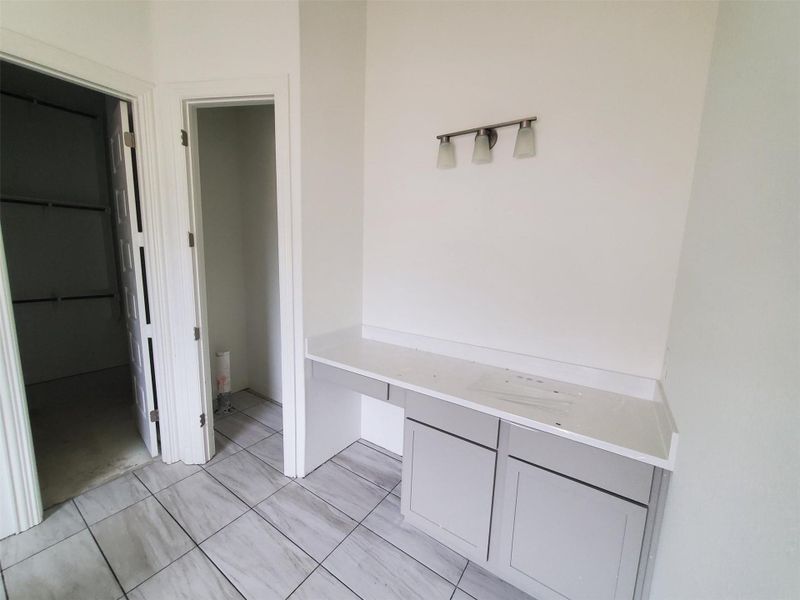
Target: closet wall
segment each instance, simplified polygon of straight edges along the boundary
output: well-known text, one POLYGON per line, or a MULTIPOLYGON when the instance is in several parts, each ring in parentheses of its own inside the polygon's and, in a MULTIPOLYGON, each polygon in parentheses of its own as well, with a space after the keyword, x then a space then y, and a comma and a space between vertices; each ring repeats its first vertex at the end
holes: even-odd
POLYGON ((30 384, 127 364, 128 354, 124 320, 117 292, 117 279, 104 138, 105 108, 103 96, 54 79, 32 74, 4 63, 2 67, 0 158, 0 214, 25 383, 30 384), (47 299, 77 296, 107 296, 57 301, 47 299), (59 203, 73 207, 51 206, 47 203, 59 203))
POLYGON ((231 354, 231 384, 234 391, 248 388, 281 402, 280 316, 279 311, 278 260, 274 127, 274 107, 270 105, 198 109, 198 115, 199 157, 209 343, 211 355, 211 374, 213 383, 213 356, 215 352, 229 350, 231 354))

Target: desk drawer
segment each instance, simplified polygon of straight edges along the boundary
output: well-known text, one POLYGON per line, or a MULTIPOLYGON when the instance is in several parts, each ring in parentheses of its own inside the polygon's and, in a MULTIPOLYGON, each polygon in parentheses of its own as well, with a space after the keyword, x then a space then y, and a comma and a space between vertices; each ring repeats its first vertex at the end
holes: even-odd
POLYGON ((653 466, 594 447, 543 432, 510 425, 509 444, 508 454, 513 457, 589 484, 643 504, 648 504, 654 468, 653 466))
POLYGON ((497 449, 499 422, 498 418, 463 407, 452 403, 411 391, 406 391, 405 398, 406 417, 493 449, 497 449))
POLYGON ((384 382, 349 371, 314 361, 312 361, 312 373, 313 377, 354 391, 377 399, 386 401, 388 398, 388 384, 384 382))

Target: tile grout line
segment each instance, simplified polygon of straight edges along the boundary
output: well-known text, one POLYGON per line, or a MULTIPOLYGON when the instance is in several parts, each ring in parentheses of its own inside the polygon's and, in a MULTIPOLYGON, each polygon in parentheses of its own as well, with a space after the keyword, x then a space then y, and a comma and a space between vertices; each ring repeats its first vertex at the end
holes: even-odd
MULTIPOLYGON (((452 582, 447 579, 435 571, 430 567, 401 548, 397 546, 392 542, 381 535, 377 532, 373 531, 368 525, 363 525, 364 521, 384 502, 389 495, 392 495, 394 488, 392 490, 388 491, 384 496, 369 512, 362 520, 358 522, 357 526, 327 555, 323 561, 327 559, 336 549, 346 539, 360 526, 362 526, 369 531, 387 543, 391 546, 410 558, 438 577, 452 586, 452 582)), ((384 489, 373 482, 343 466, 333 460, 338 454, 338 453, 325 462, 333 462, 339 466, 354 474, 371 483, 380 489, 384 491, 384 489)), ((331 506, 332 506, 338 510, 342 511, 323 498, 320 497, 312 491, 302 486, 316 496, 331 506)), ((467 564, 462 572, 461 577, 459 577, 459 583, 469 563, 469 559, 465 559, 467 560, 467 564)), ((344 449, 346 449, 359 442, 357 441, 344 449)), ((424 532, 419 532, 425 535, 424 532)), ((455 584, 456 589, 458 584, 455 584)), ((460 554, 456 553, 460 556, 460 554)))
MULTIPOLYGON (((362 520, 358 522, 355 528, 349 533, 345 537, 342 541, 333 548, 323 560, 322 565, 326 559, 340 546, 358 527, 363 525, 363 527, 387 543, 391 546, 410 558, 438 577, 449 584, 453 585, 452 582, 447 579, 438 573, 415 557, 411 555, 404 550, 382 536, 378 533, 374 531, 368 526, 362 524, 386 499, 390 495, 392 495, 392 491, 388 491, 388 492, 373 482, 351 471, 345 467, 342 468, 368 482, 371 483, 383 491, 386 492, 382 499, 372 508, 362 520)), ((297 483, 299 485, 330 506, 349 517, 349 515, 340 509, 323 498, 301 484, 297 483)), ((332 462, 336 455, 335 456, 325 462, 332 462)), ((470 560, 466 559, 467 561, 467 567, 470 560)), ((337 463, 333 463, 339 466, 342 466, 337 463)), ((359 442, 354 442, 351 446, 356 443, 359 442)), ((428 535, 422 532, 424 535, 428 535)), ((466 571, 466 565, 464 569, 466 571)), ((462 575, 463 577, 463 570, 462 575)))
MULTIPOLYGON (((334 547, 318 564, 319 566, 323 566, 323 564, 344 542, 346 540, 351 536, 353 532, 357 530, 358 528, 369 515, 384 501, 388 494, 386 494, 363 518, 357 522, 355 527, 338 543, 334 547)), ((323 502, 345 515, 352 520, 355 521, 355 519, 353 519, 343 511, 329 502, 319 496, 312 491, 308 489, 301 485, 302 488, 306 490, 313 495, 318 498, 323 502)), ((362 598, 357 594, 348 586, 326 568, 325 570, 329 572, 336 579, 349 590, 355 594, 358 598, 362 598)), ((310 577, 311 573, 292 591, 292 594, 310 577)), ((284 536, 289 537, 282 533, 281 532, 284 536)), ((329 459, 327 462, 333 459, 329 459)), ((351 444, 348 448, 353 445, 351 444)), ((313 570, 316 571, 316 569, 313 570)), ((378 488, 381 489, 383 488, 378 488)))
POLYGON ((462 579, 470 563, 469 559, 467 559, 467 562, 464 568, 461 573, 451 596, 451 600, 452 600, 455 595, 456 591, 460 589, 459 586, 462 579))
MULTIPOLYGON (((288 479, 287 483, 267 496, 267 497, 260 501, 255 506, 250 507, 247 503, 240 499, 249 508, 243 514, 238 516, 232 521, 224 526, 220 529, 204 539, 203 543, 227 527, 251 512, 263 520, 267 525, 275 530, 291 544, 312 560, 316 565, 314 569, 302 580, 298 587, 322 564, 290 538, 282 531, 266 519, 255 507, 273 496, 290 484, 292 481, 291 477, 286 479, 288 479)), ((244 598, 244 593, 231 582, 225 574, 222 568, 214 562, 213 558, 207 554, 200 544, 196 544, 200 550, 208 559, 225 577, 244 598)), ((234 491, 229 488, 222 482, 218 480, 210 474, 212 478, 235 496, 239 498, 234 491)), ((297 588, 294 589, 289 595, 294 592, 297 588)))
POLYGON ((88 523, 78 508, 78 511, 91 537, 112 575, 124 597, 127 597, 126 592, 120 581, 118 576, 111 565, 102 548, 93 533, 88 523))
MULTIPOLYGON (((283 477, 287 479, 287 482, 282 485, 262 499, 257 502, 253 505, 251 505, 242 497, 211 472, 210 472, 204 467, 202 467, 203 471, 210 476, 243 503, 250 509, 254 509, 257 505, 266 500, 279 491, 288 485, 291 479, 280 473, 272 467, 261 461, 267 467, 278 472, 283 477)), ((254 458, 258 459, 258 457, 251 455, 254 458)), ((232 457, 226 457, 226 459, 232 457)))
MULTIPOLYGON (((252 512, 258 517, 262 519, 267 525, 276 531, 290 543, 311 559, 316 565, 309 575, 315 571, 321 564, 307 552, 271 523, 254 508, 250 509, 229 523, 227 525, 204 540, 205 542, 225 528, 252 512)), ((198 545, 198 547, 214 566, 230 581, 220 566, 216 564, 211 556, 208 555, 202 547, 198 545)), ((244 592, 240 590, 231 582, 235 589, 246 599, 244 592)), ((309 577, 307 576, 303 580, 300 585, 309 577)), ((294 592, 297 588, 294 589, 289 595, 294 592)))
POLYGON ((376 444, 372 445, 369 443, 364 443, 369 441, 363 438, 359 438, 356 443, 359 443, 366 447, 371 449, 398 462, 402 462, 402 456, 394 453, 388 450, 384 449, 376 444))
MULTIPOLYGON (((246 420, 252 421, 261 427, 268 429, 271 433, 270 432, 270 436, 275 433, 279 433, 277 431, 254 418, 244 412, 237 409, 236 412, 230 414, 223 418, 218 420, 215 417, 214 424, 216 427, 217 422, 220 422, 230 417, 234 416, 239 415, 243 416, 246 420)), ((213 431, 218 431, 215 426, 213 431)))
MULTIPOLYGON (((432 569, 431 567, 424 563, 419 559, 410 554, 403 549, 396 545, 391 541, 387 539, 377 532, 372 529, 367 525, 359 524, 372 533, 387 543, 391 546, 399 551, 416 562, 435 575, 440 578, 448 584, 457 586, 457 584, 454 584, 449 580, 443 576, 432 569)), ((390 493, 378 504, 381 504, 390 493)), ((427 536, 427 534, 425 534, 420 529, 420 533, 427 536)), ((441 544, 442 543, 437 540, 430 538, 436 541, 441 544)), ((467 567, 470 560, 466 559, 467 561, 467 567)), ((456 553, 458 556, 462 556, 460 554, 456 553)), ((444 547, 449 549, 446 545, 444 547)), ((465 565, 464 572, 466 569, 465 565)), ((463 577, 463 570, 462 575, 463 577)), ((460 583, 460 577, 459 580, 460 583)))
POLYGON ((347 470, 353 474, 356 475, 381 489, 381 490, 391 492, 397 484, 388 490, 381 485, 365 476, 360 474, 344 464, 343 464, 338 461, 334 460, 335 456, 326 462, 331 462, 347 470))
POLYGON ((113 512, 92 524, 93 525, 89 525, 84 516, 79 505, 76 500, 78 498, 89 492, 96 490, 115 481, 124 477, 129 474, 138 482, 142 485, 149 496, 154 495, 147 486, 136 477, 133 470, 131 470, 107 482, 80 494, 70 499, 69 501, 74 503, 76 509, 88 528, 101 522, 136 504, 147 498, 147 497, 141 499, 127 506, 113 512))
MULTIPOLYGON (((325 464, 331 463, 343 469, 376 487, 382 491, 387 491, 391 494, 391 490, 387 490, 381 486, 369 479, 353 471, 349 468, 344 466, 333 460, 335 456, 318 466, 312 473, 325 464)), ((308 477, 311 473, 305 476, 308 477)))
MULTIPOLYGON (((220 573, 231 586, 246 600, 244 595, 227 576, 205 552, 189 533, 169 510, 161 502, 154 494, 153 496, 162 508, 185 534, 194 546, 191 549, 137 585, 134 589, 136 589, 154 577, 185 556, 194 549, 198 549, 220 573)), ((247 511, 235 519, 231 523, 247 513, 247 511)), ((208 540, 210 536, 204 539, 208 540)), ((216 534, 216 531, 212 536, 216 534)))
MULTIPOLYGON (((236 495, 236 499, 243 503, 248 509, 244 511, 241 515, 238 516, 229 523, 223 526, 209 535, 204 538, 200 542, 196 542, 189 532, 185 529, 177 519, 163 503, 154 494, 153 496, 159 503, 176 522, 181 528, 198 547, 202 543, 223 529, 228 525, 234 521, 239 519, 242 516, 247 513, 249 509, 249 505, 245 502, 240 499, 236 495)), ((202 469, 199 471, 194 473, 189 477, 202 473, 208 474, 202 469)), ((231 491, 226 487, 220 483, 227 491, 231 491)), ((212 479, 217 480, 212 477, 212 479)), ((178 483, 180 482, 175 482, 178 483)), ((171 487, 173 486, 168 486, 171 487)))
MULTIPOLYGON (((18 565, 32 557, 37 555, 70 538, 80 533, 85 529, 88 529, 86 522, 76 504, 75 509, 78 513, 78 515, 84 523, 84 527, 78 531, 71 534, 58 541, 51 544, 16 562, 1 569, 0 570, 3 573, 9 569, 18 565)), ((70 499, 60 504, 64 504, 71 501, 74 505, 74 499, 70 499)), ((19 533, 14 535, 20 535, 19 533)))
MULTIPOLYGON (((368 516, 372 514, 377 507, 378 506, 383 502, 388 495, 388 492, 360 521, 358 521, 355 527, 338 543, 334 547, 318 564, 319 566, 323 566, 323 564, 341 545, 351 536, 353 532, 357 530, 358 528, 368 516)), ((325 570, 329 572, 336 579, 349 590, 355 594, 358 598, 362 598, 360 596, 354 592, 354 591, 331 572, 326 568, 325 570)), ((331 506, 340 512, 341 512, 346 515, 346 513, 345 513, 330 503, 325 500, 325 499, 318 496, 312 491, 308 490, 311 493, 330 506, 331 506)), ((311 574, 311 573, 291 592, 293 593, 301 586, 302 586, 311 574)), ((307 489, 303 486, 300 486, 304 489, 307 489)), ((355 521, 356 520, 351 518, 350 516, 351 520, 355 521)))
MULTIPOLYGON (((133 475, 142 483, 151 495, 155 497, 156 494, 161 492, 181 482, 195 474, 200 471, 195 471, 186 476, 179 479, 156 491, 152 491, 142 479, 134 470, 133 475)), ((163 463, 169 467, 176 463, 163 463)), ((187 465, 181 461, 175 461, 180 462, 185 466, 190 466, 192 465, 187 465)), ((202 470, 202 465, 197 465, 200 470, 202 470)))

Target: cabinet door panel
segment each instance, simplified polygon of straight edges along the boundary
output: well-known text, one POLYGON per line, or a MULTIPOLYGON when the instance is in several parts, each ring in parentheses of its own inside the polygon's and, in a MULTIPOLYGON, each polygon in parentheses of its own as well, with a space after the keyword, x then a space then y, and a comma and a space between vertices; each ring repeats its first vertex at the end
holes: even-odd
POLYGON ((535 596, 545 599, 594 600, 630 600, 633 595, 647 510, 639 505, 514 459, 509 459, 504 499, 501 550, 501 567, 511 581, 535 596))
POLYGON ((406 420, 402 505, 404 514, 409 522, 464 555, 475 560, 486 561, 487 555, 492 505, 496 452, 413 421, 406 420))

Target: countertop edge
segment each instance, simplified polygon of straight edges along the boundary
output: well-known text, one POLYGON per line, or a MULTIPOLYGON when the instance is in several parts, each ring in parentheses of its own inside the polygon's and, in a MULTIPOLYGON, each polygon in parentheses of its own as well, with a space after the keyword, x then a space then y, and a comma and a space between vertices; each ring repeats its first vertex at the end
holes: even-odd
MULTIPOLYGON (((514 424, 555 435, 567 439, 581 443, 666 470, 673 472, 678 439, 677 431, 666 432, 660 429, 662 436, 670 433, 670 440, 663 439, 668 449, 668 457, 664 458, 642 453, 632 449, 556 427, 531 419, 496 409, 433 389, 417 385, 390 377, 380 373, 367 370, 306 351, 305 355, 307 359, 381 381, 385 383, 426 395, 500 418, 514 424)), ((663 424, 659 418, 659 428, 663 424)), ((665 406, 668 414, 669 409, 665 406)))

